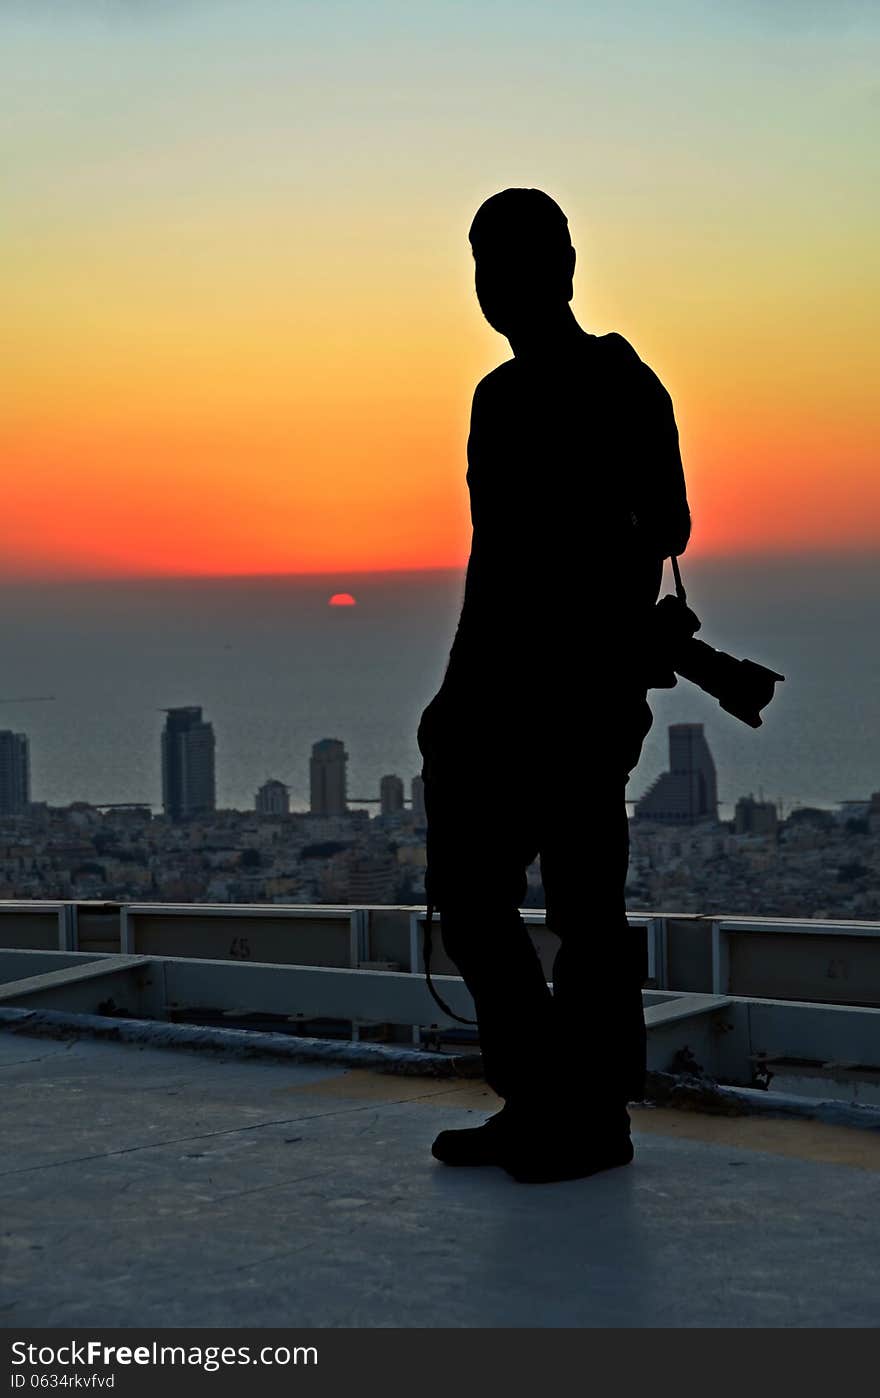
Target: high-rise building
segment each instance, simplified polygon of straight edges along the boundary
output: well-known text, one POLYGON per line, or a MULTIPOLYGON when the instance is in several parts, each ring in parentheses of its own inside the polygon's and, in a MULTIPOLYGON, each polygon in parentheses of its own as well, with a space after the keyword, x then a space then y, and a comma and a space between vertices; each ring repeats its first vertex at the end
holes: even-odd
POLYGON ((347 810, 347 795, 346 766, 348 758, 343 742, 337 739, 323 739, 313 744, 310 765, 310 809, 313 814, 324 816, 344 815, 347 810))
POLYGON ((669 727, 669 770, 660 775, 647 792, 635 805, 635 819, 668 824, 690 824, 717 819, 717 785, 715 765, 701 724, 674 724, 669 727))
POLYGON ((772 835, 776 832, 778 825, 778 813, 774 802, 757 801, 751 796, 739 798, 736 804, 734 819, 734 833, 741 834, 772 835))
POLYGON ((202 719, 202 709, 198 705, 166 709, 166 723, 162 733, 162 788, 165 813, 171 820, 176 821, 213 812, 216 807, 215 764, 215 738, 212 724, 202 719))
POLYGON ((380 811, 382 816, 390 816, 402 811, 404 807, 404 784, 400 777, 393 775, 386 775, 380 779, 380 811))
POLYGON ((30 800, 29 743, 25 734, 4 730, 0 732, 0 815, 17 815, 26 813, 30 800))
POLYGON ((421 775, 417 775, 412 778, 411 785, 411 791, 413 822, 419 828, 427 825, 424 790, 424 781, 421 775))
POLYGON ((256 795, 255 803, 256 813, 264 815, 288 815, 290 810, 289 790, 288 786, 279 780, 269 778, 259 789, 256 795))

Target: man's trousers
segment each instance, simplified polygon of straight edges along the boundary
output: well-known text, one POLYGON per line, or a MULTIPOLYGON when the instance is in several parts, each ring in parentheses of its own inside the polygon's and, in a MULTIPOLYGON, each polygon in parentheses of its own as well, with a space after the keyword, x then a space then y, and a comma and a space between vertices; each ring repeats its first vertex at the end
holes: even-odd
POLYGON ((502 744, 479 746, 436 716, 420 726, 427 825, 426 896, 439 912, 443 945, 466 982, 475 1002, 486 1081, 503 1099, 541 1104, 558 1094, 570 1107, 581 1101, 586 1114, 643 1097, 646 1043, 641 987, 647 976, 642 932, 627 926, 624 897, 629 848, 624 786, 651 720, 647 704, 641 703, 622 740, 613 740, 588 757, 565 731, 539 741, 534 731, 506 736, 502 744), (554 960, 552 993, 519 910, 527 892, 527 867, 539 857, 549 927, 561 940, 554 960))

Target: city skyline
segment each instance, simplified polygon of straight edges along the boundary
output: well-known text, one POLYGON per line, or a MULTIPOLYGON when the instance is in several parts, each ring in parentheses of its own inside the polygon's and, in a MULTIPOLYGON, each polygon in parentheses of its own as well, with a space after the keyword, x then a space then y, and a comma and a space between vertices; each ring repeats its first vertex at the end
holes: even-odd
MULTIPOLYGON (((187 705, 165 709, 166 722, 161 734, 160 759, 164 815, 174 821, 217 812, 216 795, 215 735, 213 722, 203 718, 203 706, 187 705)), ((406 797, 403 778, 393 772, 380 777, 377 796, 350 796, 347 789, 346 765, 349 757, 342 740, 324 737, 312 743, 310 761, 310 813, 321 816, 348 815, 354 806, 377 805, 382 816, 392 816, 409 806, 414 814, 424 816, 423 782, 420 773, 410 778, 410 797, 406 797)), ((29 807, 45 804, 31 799, 29 737, 24 733, 0 729, 0 816, 26 815, 29 807)), ((290 784, 268 775, 255 792, 253 811, 266 815, 303 814, 290 807, 290 784)), ((78 805, 100 809, 151 810, 156 803, 137 799, 127 801, 97 802, 77 798, 59 810, 78 805)))
MULTIPOLYGON (((271 780, 263 785, 256 809, 204 809, 181 820, 136 804, 97 807, 85 801, 58 808, 39 802, 0 822, 0 884, 7 899, 46 898, 123 904, 142 901, 247 904, 422 905, 427 830, 419 778, 412 779, 412 803, 405 807, 401 779, 385 775, 376 813, 350 807, 335 813, 284 810, 285 784, 271 780)), ((880 791, 869 800, 843 802, 835 812, 802 807, 782 819, 773 804, 745 795, 738 800, 733 819, 715 818, 705 798, 711 795, 711 759, 698 725, 670 725, 671 785, 661 779, 656 808, 631 822, 631 867, 626 896, 631 910, 667 908, 704 915, 733 908, 746 915, 877 920, 880 915, 880 791), (707 787, 693 780, 702 771, 707 787)), ((525 908, 545 907, 540 863, 529 865, 525 908)), ((492 865, 491 804, 486 811, 484 858, 487 877, 492 865)))
MULTIPOLYGON (((310 750, 310 794, 308 808, 290 806, 290 784, 268 774, 255 792, 253 806, 216 806, 215 736, 213 723, 202 718, 202 706, 186 705, 164 710, 168 718, 161 735, 162 802, 137 799, 106 802, 77 798, 52 808, 62 810, 81 805, 97 810, 126 809, 150 810, 159 803, 172 820, 221 812, 332 817, 353 814, 364 805, 378 806, 383 817, 409 809, 412 816, 425 820, 424 785, 420 771, 410 778, 407 797, 404 780, 396 772, 381 775, 375 796, 353 796, 348 793, 347 766, 350 757, 343 740, 326 737, 312 742, 310 750)), ((718 797, 714 758, 702 723, 675 723, 667 725, 669 764, 638 796, 629 796, 626 801, 636 820, 673 824, 694 824, 707 819, 740 823, 741 810, 753 808, 774 812, 779 821, 786 815, 783 798, 767 799, 761 787, 757 802, 752 792, 727 799, 718 797), (730 817, 719 815, 720 807, 731 807, 730 817)), ((30 741, 27 734, 0 730, 0 815, 26 814, 27 807, 51 804, 32 799, 30 783, 30 741)), ((870 804, 880 793, 872 792, 857 798, 845 797, 826 805, 790 800, 788 814, 810 809, 846 811, 870 804)))

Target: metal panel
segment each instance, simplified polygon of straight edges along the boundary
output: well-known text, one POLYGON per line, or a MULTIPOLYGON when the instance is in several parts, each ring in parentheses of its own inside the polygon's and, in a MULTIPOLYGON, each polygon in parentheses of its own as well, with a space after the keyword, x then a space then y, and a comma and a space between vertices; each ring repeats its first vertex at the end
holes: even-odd
POLYGON ((112 1001, 113 1012, 138 1018, 149 1007, 154 1012, 161 1008, 148 995, 145 1001, 143 992, 150 987, 148 958, 113 956, 95 958, 67 967, 44 972, 0 985, 0 1005, 24 1008, 50 1008, 86 1013, 105 1013, 112 1001))
POLYGON ((72 952, 25 949, 0 949, 0 984, 68 967, 104 960, 104 956, 89 954, 80 954, 72 952))
POLYGON ((801 935, 767 929, 731 930, 722 923, 720 931, 728 965, 726 978, 721 966, 718 988, 739 996, 880 1006, 880 939, 875 936, 817 932, 801 935))
POLYGON ((873 1008, 785 1001, 753 1000, 733 1001, 734 1010, 739 1005, 745 1006, 748 1017, 750 1052, 754 1055, 806 1060, 814 1062, 847 1062, 867 1067, 880 1067, 880 1010, 873 1008))
POLYGON ((660 1002, 645 1006, 645 1022, 648 1029, 655 1029, 663 1025, 676 1023, 704 1015, 710 1015, 731 1005, 730 997, 692 993, 670 997, 660 1002))
POLYGON ((74 950, 109 953, 120 953, 120 904, 112 902, 80 902, 69 905, 72 932, 71 945, 74 950))
MULTIPOLYGON (((238 1009, 244 1006, 265 1012, 312 1019, 320 1018, 385 1022, 394 1024, 451 1027, 456 1021, 445 1015, 433 1001, 422 978, 390 972, 249 964, 236 969, 228 963, 207 960, 163 958, 167 1009, 171 1011, 180 1006, 208 1009, 238 1009)), ((470 1018, 475 1011, 469 993, 460 977, 437 977, 440 994, 456 1012, 470 1018)))
POLYGON ((717 1061, 718 1045, 718 1036, 710 1016, 702 1016, 669 1023, 664 1023, 649 1031, 647 1042, 647 1066, 649 1071, 666 1073, 681 1070, 675 1061, 685 1049, 705 1073, 714 1078, 718 1075, 717 1061))
POLYGON ((725 1027, 724 1021, 732 1002, 728 997, 693 993, 673 996, 660 1003, 646 1004, 645 1019, 648 1032, 648 1071, 674 1072, 676 1056, 686 1049, 703 1071, 713 1077, 718 1075, 719 1038, 725 1027))
POLYGON ((367 921, 367 953, 361 960, 383 961, 396 963, 403 970, 411 970, 410 949, 410 923, 413 909, 402 907, 377 907, 368 908, 364 910, 367 921))
POLYGON ((280 909, 276 906, 224 905, 220 907, 192 905, 147 906, 129 905, 125 920, 128 948, 142 954, 303 965, 352 966, 359 958, 359 926, 357 910, 346 908, 280 909))
POLYGON ((679 917, 665 919, 666 964, 666 985, 673 990, 706 993, 713 993, 713 968, 710 924, 703 919, 679 917))
POLYGON ((15 901, 0 901, 0 947, 27 949, 66 950, 66 904, 60 901, 15 901))

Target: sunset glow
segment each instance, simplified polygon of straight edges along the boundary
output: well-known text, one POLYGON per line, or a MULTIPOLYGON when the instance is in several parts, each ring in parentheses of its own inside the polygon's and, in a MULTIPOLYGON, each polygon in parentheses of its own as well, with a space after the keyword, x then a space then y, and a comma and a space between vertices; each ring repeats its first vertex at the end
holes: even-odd
POLYGON ((0 573, 7 577, 360 571, 461 566, 470 546, 464 452, 473 384, 510 350, 483 322, 473 294, 467 227, 480 200, 508 184, 541 185, 566 209, 579 255, 575 310, 586 329, 621 331, 663 378, 675 402, 694 517, 694 554, 880 548, 880 472, 877 468, 876 182, 868 175, 875 101, 876 12, 864 6, 651 4, 521 4, 460 6, 232 4, 132 7, 36 2, 4 10, 5 167, 3 393, 0 434, 4 473, 0 573))

